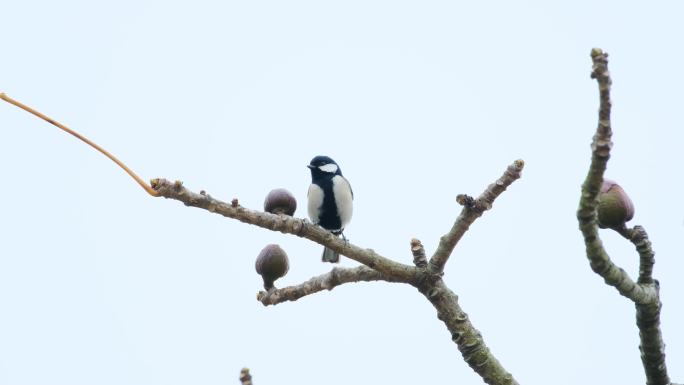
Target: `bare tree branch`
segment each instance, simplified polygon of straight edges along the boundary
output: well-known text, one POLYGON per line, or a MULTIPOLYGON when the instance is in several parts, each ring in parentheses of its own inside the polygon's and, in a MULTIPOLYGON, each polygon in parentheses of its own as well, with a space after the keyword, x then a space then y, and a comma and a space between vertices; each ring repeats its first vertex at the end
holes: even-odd
POLYGON ((660 328, 660 310, 662 305, 659 296, 659 284, 652 276, 654 253, 645 230, 640 225, 632 229, 625 228, 617 230, 635 245, 640 256, 640 274, 638 283, 634 282, 624 270, 613 263, 604 248, 599 235, 597 215, 598 197, 612 146, 611 138, 612 134, 610 115, 611 110, 610 89, 612 83, 608 69, 607 53, 595 48, 591 53, 593 64, 591 77, 598 81, 600 102, 598 125, 592 143, 592 158, 587 176, 583 184, 579 208, 577 214, 580 229, 583 235, 587 254, 592 270, 602 277, 608 285, 615 287, 619 293, 636 303, 637 325, 640 331, 640 350, 648 385, 666 385, 670 384, 665 361, 665 349, 660 328))
POLYGON ((620 294, 637 303, 651 303, 656 300, 657 294, 653 286, 645 286, 636 284, 624 270, 613 263, 604 248, 598 233, 597 215, 598 197, 612 146, 611 138, 612 134, 610 119, 611 102, 610 97, 610 87, 612 83, 607 67, 607 54, 595 48, 592 52, 592 58, 594 62, 592 76, 598 81, 600 96, 599 121, 592 145, 592 159, 588 174, 582 187, 582 195, 577 215, 585 241, 587 255, 593 271, 603 277, 607 284, 616 288, 620 294))
POLYGON ((665 346, 660 327, 660 313, 662 306, 659 296, 659 285, 657 281, 653 284, 648 284, 653 286, 656 293, 656 301, 646 304, 636 304, 636 315, 637 325, 639 329, 640 343, 639 349, 641 353, 641 357, 644 367, 648 385, 667 385, 671 383, 667 371, 666 363, 665 346))
POLYGON ((480 332, 472 325, 467 314, 463 311, 458 302, 458 296, 446 286, 442 279, 433 275, 436 279, 419 289, 437 310, 439 319, 444 322, 451 335, 452 341, 456 343, 464 359, 473 370, 478 373, 487 384, 508 385, 517 385, 518 383, 513 377, 500 363, 487 347, 480 332))
POLYGON ((280 289, 274 289, 267 291, 260 291, 257 295, 257 300, 261 302, 264 306, 273 305, 288 301, 295 301, 302 297, 325 290, 329 291, 338 286, 346 283, 378 281, 381 280, 391 282, 397 282, 390 277, 387 277, 377 271, 366 266, 360 266, 353 268, 334 267, 330 272, 314 277, 303 283, 295 286, 291 286, 280 289))
POLYGON ((632 229, 624 229, 620 232, 634 244, 640 257, 640 272, 638 281, 639 285, 643 285, 654 288, 657 298, 652 302, 645 304, 636 304, 636 314, 637 324, 640 331, 640 351, 649 384, 668 384, 669 380, 666 369, 665 354, 665 347, 660 328, 660 313, 662 306, 659 296, 659 282, 652 278, 653 266, 655 262, 654 253, 651 247, 651 243, 645 230, 642 226, 636 226, 632 229))
POLYGON ((509 186, 516 180, 520 178, 524 165, 524 161, 519 159, 509 166, 503 175, 495 182, 489 185, 483 193, 476 199, 463 195, 459 195, 458 202, 464 206, 451 229, 448 233, 441 237, 438 247, 429 262, 431 270, 438 273, 442 272, 446 263, 457 243, 469 228, 469 226, 487 210, 491 208, 495 199, 509 186))
POLYGON ((621 229, 620 232, 624 237, 634 244, 640 257, 640 269, 638 283, 643 284, 649 284, 654 282, 652 275, 655 262, 654 252, 651 247, 651 243, 645 230, 642 226, 636 226, 631 229, 627 228, 621 229))
POLYGON ((172 183, 164 179, 154 179, 151 186, 161 196, 183 202, 187 206, 201 208, 217 214, 274 231, 290 234, 305 238, 322 245, 380 272, 386 276, 400 282, 410 282, 415 279, 415 267, 399 263, 377 254, 374 250, 361 248, 337 237, 328 231, 306 220, 283 215, 272 214, 248 209, 239 205, 236 199, 229 204, 216 199, 207 194, 198 194, 188 190, 179 182, 172 183))

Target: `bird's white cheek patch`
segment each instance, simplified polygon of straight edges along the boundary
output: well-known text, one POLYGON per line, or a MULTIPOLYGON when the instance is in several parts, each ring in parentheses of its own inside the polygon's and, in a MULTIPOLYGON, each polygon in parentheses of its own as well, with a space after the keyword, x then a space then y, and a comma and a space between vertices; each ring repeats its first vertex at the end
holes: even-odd
POLYGON ((336 173, 338 169, 338 166, 334 164, 330 163, 330 164, 323 165, 318 167, 321 171, 331 173, 336 173))

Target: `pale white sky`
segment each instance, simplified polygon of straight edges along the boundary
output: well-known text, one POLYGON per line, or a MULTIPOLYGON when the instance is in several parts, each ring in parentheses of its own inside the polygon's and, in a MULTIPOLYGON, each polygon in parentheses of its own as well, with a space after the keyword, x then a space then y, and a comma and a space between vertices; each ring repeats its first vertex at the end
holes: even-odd
MULTIPOLYGON (((671 379, 684 380, 684 319, 684 223, 681 91, 684 86, 682 2, 552 2, 348 1, 340 3, 313 1, 117 1, 2 1, 0 90, 75 128, 118 155, 145 178, 182 179, 187 187, 258 209, 270 188, 288 187, 299 200, 298 216, 303 216, 309 175, 305 166, 315 154, 336 158, 355 190, 355 214, 345 234, 352 242, 410 264, 409 239, 418 236, 431 254, 459 211, 454 197, 460 193, 478 194, 517 157, 526 160, 525 174, 466 235, 448 263, 445 278, 499 360, 523 384, 644 384, 633 307, 590 270, 575 217, 597 115, 597 86, 590 78, 590 48, 600 46, 612 55, 615 145, 607 176, 620 182, 636 203, 635 223, 645 225, 654 244, 663 303, 662 321, 671 379)), ((275 285, 295 284, 331 269, 320 261, 320 245, 234 222, 172 201, 151 198, 103 156, 42 121, 4 103, 0 105, 0 167, 4 184, 0 194, 0 384, 236 384, 241 366, 251 367, 256 385, 311 384, 481 384, 481 380, 468 368, 430 304, 412 287, 383 283, 350 285, 266 309, 254 299, 261 286, 253 261, 265 243, 278 243, 291 255, 290 273, 275 285)), ((606 231, 604 241, 614 260, 635 276, 639 259, 630 245, 606 231)))

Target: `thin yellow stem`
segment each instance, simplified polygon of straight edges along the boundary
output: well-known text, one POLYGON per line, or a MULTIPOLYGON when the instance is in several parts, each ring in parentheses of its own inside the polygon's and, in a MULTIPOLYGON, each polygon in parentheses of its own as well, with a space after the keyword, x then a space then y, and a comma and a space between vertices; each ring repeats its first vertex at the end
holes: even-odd
POLYGON ((151 196, 157 197, 160 195, 152 187, 143 180, 134 172, 130 169, 121 161, 113 155, 98 145, 77 132, 54 120, 34 109, 8 96, 4 93, 0 93, 0 99, 1 99, 26 111, 42 119, 79 139, 109 158, 125 171, 129 175, 151 196))

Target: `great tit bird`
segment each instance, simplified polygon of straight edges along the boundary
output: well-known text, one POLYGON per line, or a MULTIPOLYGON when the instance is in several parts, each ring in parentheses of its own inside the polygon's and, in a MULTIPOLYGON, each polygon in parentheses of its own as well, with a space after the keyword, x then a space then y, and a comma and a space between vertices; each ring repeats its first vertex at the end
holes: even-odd
MULTIPOLYGON (((344 229, 351 219, 353 210, 353 194, 350 184, 342 175, 341 169, 334 160, 326 156, 315 156, 307 167, 311 170, 312 182, 308 191, 308 213, 312 222, 319 225, 337 235, 342 235, 344 229)), ((326 247, 321 257, 324 262, 339 262, 339 254, 326 247)))

